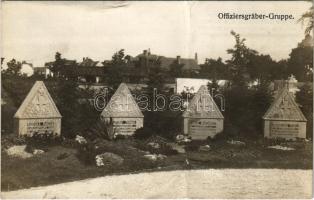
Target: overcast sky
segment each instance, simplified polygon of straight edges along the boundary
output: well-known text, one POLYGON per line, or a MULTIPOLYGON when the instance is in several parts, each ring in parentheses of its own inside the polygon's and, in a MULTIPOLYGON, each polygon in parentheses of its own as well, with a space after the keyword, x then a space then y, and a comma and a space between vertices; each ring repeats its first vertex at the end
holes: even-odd
POLYGON ((143 51, 141 50, 150 48, 152 53, 172 57, 179 55, 193 58, 196 51, 198 53, 199 61, 203 62, 205 58, 214 58, 221 57, 225 60, 229 57, 225 50, 234 46, 234 38, 230 35, 230 31, 234 30, 247 40, 247 46, 265 54, 269 54, 276 60, 288 57, 290 52, 304 37, 304 27, 296 20, 312 6, 310 2, 173 2, 124 2, 120 3, 104 2, 13 2, 4 1, 2 5, 2 52, 6 62, 10 59, 15 58, 33 63, 35 67, 43 66, 45 62, 54 60, 55 51, 59 51, 66 58, 81 61, 82 57, 89 57, 96 60, 110 59, 113 53, 124 47, 127 54, 135 56, 143 51), (295 19, 283 22, 267 20, 258 20, 248 21, 220 20, 217 16, 219 12, 224 12, 244 14, 255 12, 265 14, 272 12, 280 14, 292 14, 295 19))

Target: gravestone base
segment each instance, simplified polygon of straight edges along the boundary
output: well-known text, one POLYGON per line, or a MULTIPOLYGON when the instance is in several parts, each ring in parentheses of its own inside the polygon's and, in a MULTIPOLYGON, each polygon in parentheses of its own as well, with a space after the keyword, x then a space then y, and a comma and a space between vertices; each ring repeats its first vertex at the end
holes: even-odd
POLYGON ((271 138, 282 138, 289 139, 302 138, 306 138, 306 122, 291 121, 287 121, 265 120, 264 123, 264 137, 271 138))
POLYGON ((212 138, 219 133, 223 131, 223 119, 200 118, 184 118, 184 134, 189 135, 194 140, 204 140, 208 138, 208 137, 212 138))
POLYGON ((50 119, 15 119, 14 126, 15 124, 15 132, 20 136, 25 136, 32 137, 34 133, 41 134, 51 133, 55 135, 56 136, 60 136, 61 132, 61 118, 54 118, 50 119))
MULTIPOLYGON (((112 118, 113 127, 114 127, 115 134, 120 135, 133 135, 136 130, 143 127, 143 118, 112 118)), ((109 123, 110 122, 110 118, 104 118, 105 122, 109 123)))

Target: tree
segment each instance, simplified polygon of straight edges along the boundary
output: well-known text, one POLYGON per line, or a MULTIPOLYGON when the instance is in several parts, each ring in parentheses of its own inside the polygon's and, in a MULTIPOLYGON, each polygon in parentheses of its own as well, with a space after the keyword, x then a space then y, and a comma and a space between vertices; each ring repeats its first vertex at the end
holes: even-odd
POLYGON ((265 113, 269 107, 272 101, 272 96, 269 87, 270 81, 268 80, 261 80, 261 82, 254 88, 252 88, 252 97, 251 101, 249 105, 250 116, 251 116, 252 127, 255 127, 255 132, 261 134, 262 134, 263 126, 262 118, 265 113))
POLYGON ((56 104, 59 110, 62 115, 62 135, 66 137, 71 138, 75 137, 75 136, 79 130, 79 128, 78 128, 80 124, 79 117, 82 112, 81 107, 78 101, 79 97, 78 88, 77 82, 72 80, 67 80, 63 77, 57 77, 54 81, 55 86, 49 86, 54 88, 53 91, 52 95, 54 96, 56 104))
POLYGON ((17 76, 21 76, 21 72, 22 64, 21 62, 17 61, 14 59, 10 60, 12 61, 7 62, 7 64, 8 68, 2 72, 3 74, 8 75, 17 76))
POLYGON ((170 75, 173 77, 178 78, 176 77, 181 77, 183 75, 182 70, 182 69, 184 66, 184 64, 181 64, 177 62, 179 61, 174 61, 170 66, 170 75))
POLYGON ((256 80, 260 83, 264 81, 267 81, 272 80, 278 77, 283 74, 278 74, 278 71, 280 71, 280 65, 271 58, 270 55, 266 55, 260 54, 262 55, 256 54, 252 54, 249 58, 249 62, 250 68, 248 69, 251 79, 256 80))
MULTIPOLYGON (((107 72, 108 77, 107 78, 108 84, 111 88, 112 90, 116 90, 120 84, 123 80, 123 76, 122 74, 124 70, 125 72, 125 67, 127 64, 129 57, 124 55, 124 49, 122 49, 117 52, 114 53, 110 62, 109 61, 108 74, 107 72)), ((107 62, 105 61, 102 63, 104 64, 107 62)))
POLYGON ((224 64, 222 60, 220 57, 217 59, 206 58, 205 63, 200 66, 201 68, 201 74, 202 74, 211 79, 228 79, 229 77, 229 72, 225 63, 224 64))
POLYGON ((307 120, 307 137, 313 138, 313 91, 312 84, 311 82, 307 82, 306 84, 301 87, 299 92, 296 93, 296 100, 299 105, 300 105, 301 109, 307 120))
POLYGON ((161 68, 161 62, 158 60, 157 60, 153 63, 151 64, 148 75, 147 79, 148 79, 146 83, 147 83, 147 93, 151 95, 153 94, 153 90, 155 89, 160 92, 162 92, 164 88, 164 75, 161 68))
POLYGON ((257 55, 258 52, 249 48, 245 45, 245 39, 240 37, 241 36, 233 31, 231 31, 231 35, 233 35, 235 39, 236 43, 233 49, 229 49, 228 48, 227 53, 232 55, 231 59, 226 61, 231 72, 231 78, 232 84, 238 84, 236 85, 246 86, 249 81, 250 77, 248 77, 249 75, 249 70, 250 64, 249 66, 250 61, 249 58, 253 55, 257 55))
POLYGON ((305 32, 306 36, 307 34, 311 34, 312 30, 313 32, 314 20, 314 8, 312 5, 311 7, 308 11, 304 13, 298 21, 302 23, 302 24, 306 24, 305 32))
POLYGON ((56 77, 60 76, 60 72, 64 66, 64 59, 62 59, 62 57, 61 53, 57 52, 56 52, 55 56, 55 60, 51 67, 49 69, 54 73, 56 77))
POLYGON ((313 43, 313 39, 310 35, 306 35, 304 40, 300 43, 298 44, 297 48, 292 49, 289 60, 288 61, 288 65, 287 72, 294 75, 298 81, 311 81, 313 78, 313 46, 312 41, 313 43))

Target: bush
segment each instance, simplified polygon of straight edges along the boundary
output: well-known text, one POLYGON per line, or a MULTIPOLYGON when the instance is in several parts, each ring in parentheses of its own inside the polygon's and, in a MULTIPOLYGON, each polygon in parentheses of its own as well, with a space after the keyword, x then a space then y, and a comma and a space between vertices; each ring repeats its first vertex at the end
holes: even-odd
POLYGON ((224 112, 225 122, 225 129, 224 133, 231 136, 238 135, 238 136, 253 137, 255 138, 259 135, 263 135, 263 122, 262 117, 270 106, 271 100, 272 98, 268 88, 268 84, 267 82, 255 87, 249 88, 242 86, 234 86, 224 91, 224 95, 226 100, 226 111, 224 112))
POLYGON ((114 132, 113 125, 109 123, 106 123, 100 120, 99 120, 96 122, 89 128, 85 131, 83 132, 82 136, 92 141, 101 138, 101 139, 112 140, 114 139, 114 132))
POLYGON ((156 134, 154 130, 149 127, 143 127, 138 129, 137 129, 133 135, 134 138, 137 139, 146 139, 156 134))
POLYGON ((307 138, 313 138, 313 90, 312 83, 306 83, 305 85, 301 87, 300 91, 296 94, 296 99, 298 104, 299 103, 302 111, 307 120, 306 135, 307 138))
POLYGON ((178 152, 176 150, 172 149, 172 147, 165 143, 163 143, 156 141, 154 142, 159 144, 160 148, 153 148, 153 147, 148 145, 148 142, 144 141, 137 141, 136 146, 136 148, 141 149, 143 151, 147 151, 153 154, 173 155, 178 154, 178 152))
POLYGON ((95 165, 95 157, 97 154, 95 146, 92 142, 88 141, 86 144, 82 144, 78 146, 78 151, 77 156, 81 162, 82 161, 85 165, 95 165))
POLYGON ((25 145, 26 143, 25 138, 21 137, 16 136, 18 135, 12 134, 7 134, 9 135, 5 135, 1 136, 1 143, 2 149, 5 149, 10 147, 14 145, 25 145))
POLYGON ((34 149, 41 149, 45 151, 49 148, 47 147, 61 144, 62 139, 59 137, 55 135, 57 134, 46 132, 48 133, 42 134, 35 133, 30 137, 25 137, 26 145, 26 151, 29 152, 33 152, 34 149))
POLYGON ((157 111, 145 112, 144 115, 145 116, 144 125, 145 128, 149 128, 146 130, 154 130, 153 132, 163 137, 173 140, 179 131, 180 132, 181 132, 182 126, 182 121, 183 121, 181 116, 183 112, 176 111, 178 112, 167 110, 165 111, 157 111))

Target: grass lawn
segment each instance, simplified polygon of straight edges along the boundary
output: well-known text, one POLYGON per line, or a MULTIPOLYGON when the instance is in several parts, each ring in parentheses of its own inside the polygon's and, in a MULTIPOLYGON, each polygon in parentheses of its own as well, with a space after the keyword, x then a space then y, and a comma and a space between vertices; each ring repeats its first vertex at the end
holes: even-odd
POLYGON ((4 149, 7 146, 2 144, 1 181, 2 190, 5 191, 59 183, 113 174, 134 173, 146 171, 185 169, 212 168, 257 168, 312 169, 312 142, 288 142, 280 143, 284 146, 293 147, 297 150, 291 151, 285 151, 266 148, 274 143, 263 140, 254 141, 250 140, 243 141, 247 144, 243 146, 232 145, 223 140, 214 142, 209 142, 211 150, 207 152, 200 152, 197 147, 203 143, 193 142, 186 147, 187 151, 183 154, 169 154, 164 160, 152 161, 144 157, 146 149, 142 149, 145 145, 143 141, 132 139, 124 139, 126 140, 110 141, 105 140, 98 142, 107 152, 111 152, 121 156, 124 160, 123 164, 119 166, 115 166, 111 165, 103 167, 98 167, 95 165, 86 165, 78 159, 76 148, 61 145, 48 147, 48 151, 42 154, 34 155, 33 157, 24 159, 8 156, 4 149))

